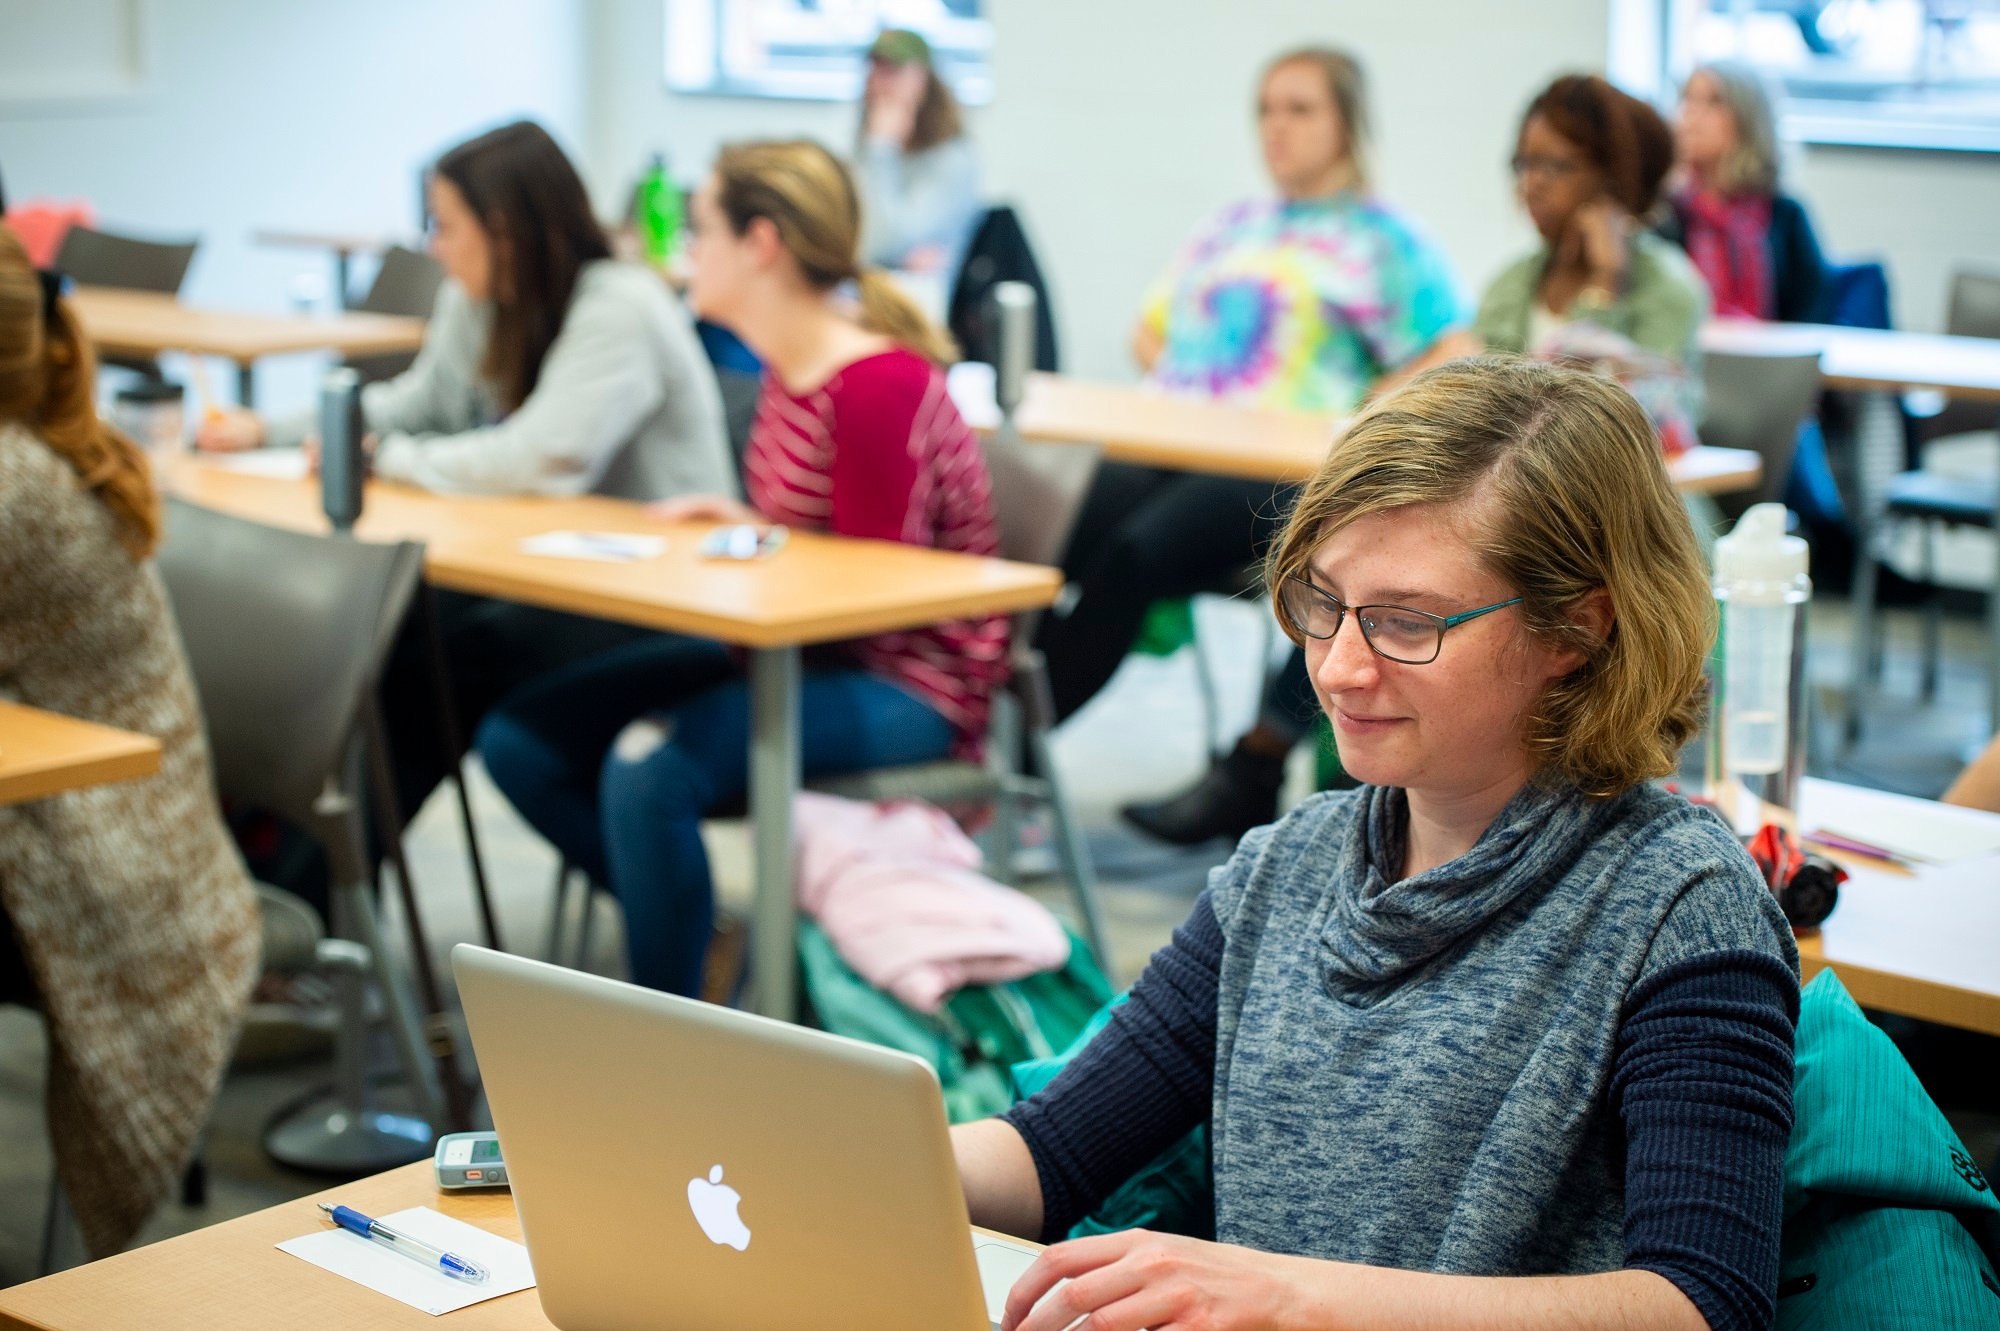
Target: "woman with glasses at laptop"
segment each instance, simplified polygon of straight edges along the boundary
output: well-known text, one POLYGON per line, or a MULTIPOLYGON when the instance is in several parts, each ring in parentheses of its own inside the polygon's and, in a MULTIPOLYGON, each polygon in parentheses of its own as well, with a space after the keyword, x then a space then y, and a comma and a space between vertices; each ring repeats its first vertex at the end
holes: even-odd
MULTIPOLYGON (((983 453, 946 393, 942 367, 955 350, 883 273, 860 265, 860 213, 852 179, 837 159, 812 142, 763 142, 727 147, 691 205, 691 298, 702 315, 738 332, 767 368, 744 462, 749 505, 720 494, 658 504, 660 517, 790 526, 984 555, 997 552, 998 534, 983 453)), ((699 821, 745 793, 749 741, 748 688, 736 657, 715 643, 664 637, 617 650, 526 687, 489 717, 478 742, 490 773, 520 812, 570 859, 612 889, 624 907, 631 974, 638 983, 684 995, 699 994, 713 915, 712 887, 699 821)), ((802 765, 807 776, 926 760, 977 750, 993 693, 1007 675, 1007 623, 996 615, 859 640, 808 655, 799 703, 802 765)))
POLYGON ((1765 1327, 1773 1317, 1798 989, 1794 940, 1756 868, 1721 821, 1655 785, 1700 726, 1715 612, 1693 536, 1643 412, 1602 377, 1512 358, 1473 358, 1432 370, 1358 417, 1304 489, 1269 562, 1270 589, 1360 789, 1316 796, 1245 839, 1103 1029, 1051 1084, 1004 1116, 953 1130, 973 1222, 1059 1241, 1115 1187, 1204 1121, 1211 1130, 1215 1243, 1134 1231, 1056 1243, 1013 1290, 1007 1327, 1057 1331, 1084 1314, 1105 1331, 1145 1327, 1765 1327))

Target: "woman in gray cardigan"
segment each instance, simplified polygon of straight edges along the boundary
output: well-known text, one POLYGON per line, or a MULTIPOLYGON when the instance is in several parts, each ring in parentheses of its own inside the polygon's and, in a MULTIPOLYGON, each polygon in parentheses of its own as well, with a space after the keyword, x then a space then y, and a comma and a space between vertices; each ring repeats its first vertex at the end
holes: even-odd
MULTIPOLYGON (((716 382, 687 313, 663 281, 641 266, 613 261, 580 179, 560 149, 539 126, 524 122, 494 130, 444 154, 431 177, 432 249, 447 273, 422 350, 406 374, 363 390, 363 415, 375 438, 375 474, 446 493, 511 494, 601 493, 642 500, 737 490, 716 382)), ((207 449, 301 442, 308 422, 265 424, 244 411, 208 421, 198 441, 207 449)))
MULTIPOLYGON (((545 130, 523 121, 490 132, 450 150, 439 160, 428 184, 433 251, 448 275, 422 350, 408 373, 364 390, 362 408, 373 437, 373 466, 377 476, 451 494, 601 494, 649 501, 689 494, 739 494, 715 379, 684 309, 660 279, 643 268, 613 261, 577 172, 545 130)), ((644 635, 625 625, 445 592, 438 599, 457 717, 466 736, 501 695, 549 670, 644 635)), ((421 634, 408 626, 390 663, 381 689, 404 815, 411 816, 460 755, 444 751, 421 634)), ((204 427, 203 447, 240 448, 267 442, 264 424, 246 413, 232 413, 204 427)), ((305 423, 270 430, 271 442, 303 440, 305 423)))

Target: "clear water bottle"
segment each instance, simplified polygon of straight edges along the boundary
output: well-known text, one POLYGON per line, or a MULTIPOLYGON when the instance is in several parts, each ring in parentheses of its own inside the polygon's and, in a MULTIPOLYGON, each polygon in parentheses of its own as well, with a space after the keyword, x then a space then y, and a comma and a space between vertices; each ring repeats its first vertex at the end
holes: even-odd
POLYGON ((1766 503, 1750 507, 1731 533, 1716 543, 1714 591, 1720 608, 1719 669, 1713 682, 1709 769, 1711 778, 1733 777, 1766 802, 1795 810, 1804 761, 1806 610, 1811 598, 1807 542, 1786 532, 1788 514, 1782 504, 1766 503))

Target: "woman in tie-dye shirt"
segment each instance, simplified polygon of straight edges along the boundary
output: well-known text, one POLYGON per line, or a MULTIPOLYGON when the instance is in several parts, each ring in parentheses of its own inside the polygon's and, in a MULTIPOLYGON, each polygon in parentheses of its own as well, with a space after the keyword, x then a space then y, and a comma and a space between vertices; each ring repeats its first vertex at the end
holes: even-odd
MULTIPOLYGON (((1229 208, 1200 231, 1154 286, 1134 337, 1133 352, 1153 382, 1168 390, 1243 403, 1341 415, 1383 384, 1472 348, 1462 332, 1469 317, 1444 256, 1406 218, 1368 192, 1368 123, 1361 70, 1349 55, 1317 47, 1282 54, 1263 72, 1256 109, 1260 143, 1276 194, 1229 208)), ((1065 717, 1097 693, 1129 650, 1152 603, 1214 587, 1260 556, 1289 506, 1289 488, 1237 479, 1106 464, 1088 498, 1063 567, 1078 592, 1067 614, 1046 618, 1040 642, 1047 656, 1057 713, 1065 717)), ((1289 663, 1268 692, 1259 725, 1243 744, 1272 751, 1246 778, 1259 791, 1316 709, 1301 659, 1289 663)), ((1215 770, 1230 782, 1237 779, 1234 756, 1215 770)), ((1275 812, 1276 782, 1256 807, 1275 812)), ((1144 807, 1126 812, 1151 831, 1144 807)))
POLYGON ((1444 256, 1398 212, 1354 183, 1329 196, 1263 198, 1231 206, 1202 229, 1154 288, 1143 315, 1139 344, 1159 347, 1149 366, 1151 380, 1163 388, 1250 404, 1333 413, 1349 413, 1378 380, 1409 365, 1466 319, 1444 256))

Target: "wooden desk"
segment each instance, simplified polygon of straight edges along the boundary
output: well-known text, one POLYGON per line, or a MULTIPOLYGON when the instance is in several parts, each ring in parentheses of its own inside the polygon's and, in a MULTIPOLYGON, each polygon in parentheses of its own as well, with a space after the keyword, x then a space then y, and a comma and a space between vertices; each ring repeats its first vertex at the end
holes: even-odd
POLYGON ((157 739, 5 701, 0 701, 0 805, 20 803, 88 786, 149 776, 159 769, 162 747, 157 739))
MULTIPOLYGON (((755 1008, 769 1015, 794 1016, 795 910, 791 881, 791 805, 800 783, 798 736, 799 649, 804 646, 928 625, 947 619, 1009 613, 1049 605, 1061 587, 1056 570, 879 542, 798 532, 768 561, 703 561, 697 547, 708 525, 661 526, 634 503, 610 499, 446 498, 379 482, 370 486, 358 536, 375 540, 413 539, 426 543, 426 575, 438 586, 750 647, 752 732, 749 795, 756 863, 755 1008), (521 538, 561 529, 665 534, 668 548, 659 558, 620 565, 522 554, 521 538)), ((324 531, 316 484, 239 474, 183 456, 162 467, 167 490, 204 506, 293 529, 324 531)))
MULTIPOLYGON (((298 1326, 384 1331, 448 1328, 459 1331, 550 1331, 551 1325, 533 1288, 491 1299, 450 1314, 445 1322, 279 1251, 274 1244, 327 1227, 318 1202, 346 1204, 376 1217, 421 1205, 518 1242, 522 1231, 511 1195, 451 1193, 436 1189, 430 1162, 424 1161, 273 1207, 0 1292, 0 1331, 99 1331, 104 1328, 144 1327, 151 1331, 255 1331, 298 1326)), ((1008 1242, 1031 1248, 1038 1246, 1010 1237, 1008 1242)))
MULTIPOLYGON (((1098 444, 1106 458, 1135 465, 1275 482, 1302 481, 1315 472, 1340 428, 1340 420, 1306 412, 1242 406, 1165 393, 1144 386, 1095 382, 1057 375, 1032 374, 1015 425, 1024 439, 1041 442, 1098 444)), ((1752 489, 1761 481, 1761 459, 1748 450, 1697 448, 1667 464, 1676 486, 1686 492, 1716 494, 1752 489)), ((970 425, 988 432, 1000 424, 989 375, 955 368, 951 379, 954 400, 970 425)))
POLYGON ((1829 387, 1857 391, 1935 389, 1957 398, 2000 402, 2000 339, 1939 335, 1809 324, 1763 323, 1746 320, 1713 320, 1703 328, 1700 341, 1704 352, 1749 355, 1820 354, 1823 379, 1829 387))
POLYGON ((223 357, 237 364, 241 401, 248 406, 254 399, 253 364, 263 356, 326 350, 348 357, 411 352, 421 347, 426 324, 420 319, 350 312, 331 317, 227 312, 194 308, 161 294, 82 286, 68 297, 93 344, 103 353, 147 357, 170 351, 223 357))
POLYGON ((160 1331, 302 1326, 368 1329, 439 1327, 547 1331, 550 1326, 534 1290, 505 1295, 450 1314, 448 1324, 278 1250, 274 1244, 326 1227, 318 1201, 350 1205, 377 1216, 420 1204, 519 1242, 522 1230, 510 1194, 453 1194, 436 1189, 429 1160, 186 1234, 0 1292, 0 1328, 64 1329, 145 1327, 160 1331))
MULTIPOLYGON (((2000 1037, 2000 961, 1996 961, 1995 940, 2000 938, 2000 852, 1944 865, 1925 865, 1910 875, 1843 858, 1850 879, 1841 885, 1837 908, 1817 932, 1799 940, 1804 979, 1830 966, 1859 1003, 1872 1008, 2000 1037)), ((1975 824, 2000 831, 2000 816, 1816 779, 1803 782, 1799 826, 1808 832, 1825 826, 1867 839, 1870 827, 1895 828, 1901 841, 1921 840, 1923 827, 1975 824)))

